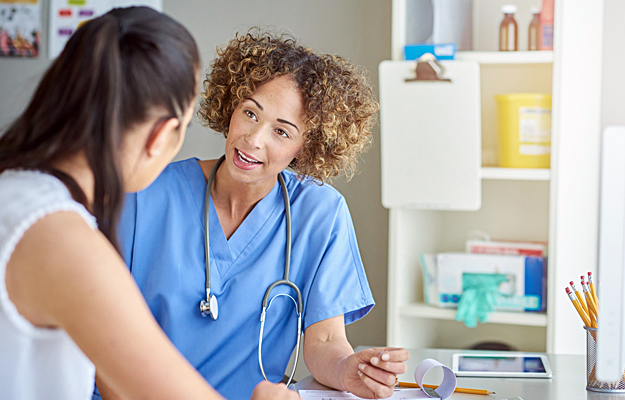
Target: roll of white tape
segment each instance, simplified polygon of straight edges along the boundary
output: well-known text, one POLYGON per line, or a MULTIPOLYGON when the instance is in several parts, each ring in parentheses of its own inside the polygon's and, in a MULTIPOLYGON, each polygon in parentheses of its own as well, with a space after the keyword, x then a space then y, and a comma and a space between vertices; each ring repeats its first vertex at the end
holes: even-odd
POLYGON ((419 363, 414 374, 415 381, 428 396, 434 398, 446 399, 452 395, 456 387, 457 381, 455 374, 450 368, 433 359, 425 359, 419 363), (444 374, 443 380, 437 389, 425 388, 423 386, 423 379, 427 372, 436 367, 442 367, 444 374))

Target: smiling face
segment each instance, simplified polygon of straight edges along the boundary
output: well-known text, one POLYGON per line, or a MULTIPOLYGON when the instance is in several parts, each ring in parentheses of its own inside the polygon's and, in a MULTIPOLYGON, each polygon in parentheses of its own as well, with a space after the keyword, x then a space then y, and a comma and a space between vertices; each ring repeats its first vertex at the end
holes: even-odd
POLYGON ((227 170, 234 180, 242 183, 266 185, 271 188, 275 183, 278 173, 285 169, 298 154, 304 143, 305 116, 302 99, 293 81, 287 76, 281 76, 259 86, 255 92, 241 103, 234 111, 230 121, 225 153, 227 170))

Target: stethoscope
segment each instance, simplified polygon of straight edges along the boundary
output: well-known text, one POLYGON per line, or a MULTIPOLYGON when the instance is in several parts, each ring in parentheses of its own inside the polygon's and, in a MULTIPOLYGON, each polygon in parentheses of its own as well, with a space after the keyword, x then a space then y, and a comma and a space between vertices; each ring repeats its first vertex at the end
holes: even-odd
MULTIPOLYGON (((269 297, 272 290, 279 285, 286 285, 291 287, 297 294, 296 312, 298 317, 297 324, 297 341, 295 347, 295 357, 291 373, 286 384, 288 386, 292 381, 297 364, 299 353, 301 334, 301 318, 303 310, 303 303, 301 293, 297 285, 289 280, 289 275, 291 252, 291 222, 290 201, 287 189, 281 172, 278 177, 282 190, 284 198, 286 221, 286 254, 283 279, 273 282, 267 289, 264 295, 262 303, 262 310, 260 318, 261 325, 259 337, 258 356, 260 369, 265 380, 268 380, 263 367, 262 356, 262 344, 266 312, 275 298, 283 295, 289 297, 295 304, 295 300, 290 295, 284 294, 279 294, 275 296, 269 302, 269 297)), ((210 194, 215 174, 221 164, 225 159, 225 154, 215 163, 208 178, 205 200, 204 218, 205 224, 205 246, 206 268, 206 279, 205 283, 206 293, 206 300, 200 301, 200 310, 203 317, 210 315, 213 320, 218 319, 218 303, 215 295, 210 293, 210 269, 209 224, 209 216, 210 194)))

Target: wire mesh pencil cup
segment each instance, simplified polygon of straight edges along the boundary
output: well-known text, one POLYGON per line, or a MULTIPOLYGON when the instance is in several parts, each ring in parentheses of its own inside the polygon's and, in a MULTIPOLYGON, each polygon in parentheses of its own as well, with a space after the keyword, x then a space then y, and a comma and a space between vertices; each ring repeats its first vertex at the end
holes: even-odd
POLYGON ((586 362, 587 390, 598 392, 615 393, 625 393, 625 370, 620 380, 611 382, 601 381, 597 379, 595 374, 596 368, 597 335, 597 328, 590 328, 585 326, 587 340, 586 341, 587 358, 586 362))

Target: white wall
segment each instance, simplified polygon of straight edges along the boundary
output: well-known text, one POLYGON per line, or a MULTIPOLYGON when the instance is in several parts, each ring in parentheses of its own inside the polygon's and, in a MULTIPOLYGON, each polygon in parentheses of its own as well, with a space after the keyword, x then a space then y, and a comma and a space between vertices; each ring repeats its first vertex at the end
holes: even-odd
MULTIPOLYGON (((164 0, 164 11, 185 25, 195 37, 200 48, 204 71, 215 54, 216 47, 227 42, 238 32, 246 32, 250 26, 285 28, 304 44, 320 51, 341 55, 370 70, 377 97, 377 66, 380 61, 390 58, 391 2, 378 0, 269 0, 265 1, 249 0, 164 0)), ((364 155, 360 164, 362 173, 347 184, 342 178, 332 183, 345 195, 353 217, 362 256, 377 305, 368 317, 348 327, 348 336, 353 345, 385 345, 388 213, 380 204, 380 189, 379 127, 374 130, 374 148, 364 155)), ((0 129, 10 123, 25 107, 41 75, 51 63, 45 55, 37 59, 18 59, 0 58, 0 129)), ((196 156, 202 158, 215 158, 222 154, 224 140, 195 122, 188 131, 187 138, 178 158, 196 156)), ((47 55, 47 12, 50 0, 43 0, 42 53, 47 55)))
POLYGON ((547 351, 557 353, 585 353, 585 334, 574 321, 580 321, 563 290, 565 284, 590 271, 596 271, 598 224, 599 160, 601 97, 601 76, 603 0, 570 0, 556 2, 554 45, 555 50, 552 119, 552 169, 550 197, 550 211, 548 321, 548 335, 547 351))
POLYGON ((625 24, 623 24, 623 18, 625 15, 625 3, 621 0, 604 0, 604 18, 603 25, 604 29, 603 44, 603 62, 602 71, 597 71, 597 73, 602 73, 602 109, 601 124, 603 128, 609 125, 625 125, 625 75, 624 71, 625 63, 625 44, 622 39, 625 38, 625 24))

